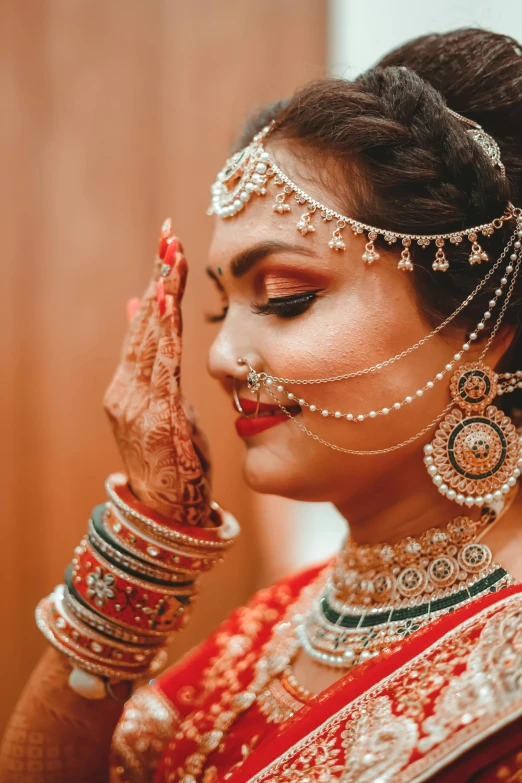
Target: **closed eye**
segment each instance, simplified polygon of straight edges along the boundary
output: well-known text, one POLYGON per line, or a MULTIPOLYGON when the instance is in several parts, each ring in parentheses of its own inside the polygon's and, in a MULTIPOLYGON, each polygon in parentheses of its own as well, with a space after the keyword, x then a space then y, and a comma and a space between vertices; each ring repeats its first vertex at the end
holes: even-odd
POLYGON ((316 300, 323 289, 318 289, 314 291, 307 291, 300 294, 284 296, 284 297, 271 298, 265 303, 251 303, 252 311, 257 314, 262 315, 276 315, 281 318, 290 318, 295 317, 305 312, 312 304, 316 300))
MULTIPOLYGON (((216 285, 221 296, 224 300, 226 297, 224 287, 216 274, 210 266, 206 268, 206 272, 216 285)), ((215 323, 223 320, 226 316, 228 310, 228 306, 224 305, 223 308, 222 313, 218 314, 205 314, 205 321, 208 323, 215 323)))

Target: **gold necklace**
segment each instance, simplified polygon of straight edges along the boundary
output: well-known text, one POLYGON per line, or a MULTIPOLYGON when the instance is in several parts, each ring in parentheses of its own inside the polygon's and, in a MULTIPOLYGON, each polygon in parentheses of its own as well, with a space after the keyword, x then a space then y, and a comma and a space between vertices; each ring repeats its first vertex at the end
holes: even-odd
MULTIPOLYGON (((298 683, 291 669, 292 663, 303 646, 299 634, 299 628, 315 611, 318 599, 333 581, 339 559, 334 567, 328 566, 308 585, 301 592, 297 600, 289 608, 283 620, 276 625, 255 666, 253 681, 247 689, 233 695, 225 694, 216 709, 216 716, 212 728, 200 737, 197 750, 186 759, 181 777, 180 783, 193 783, 201 773, 208 755, 220 746, 224 736, 241 714, 256 703, 268 722, 283 722, 312 698, 313 694, 298 683)), ((479 523, 472 523, 476 536, 482 536, 510 506, 516 494, 516 490, 508 496, 505 507, 489 518, 485 510, 479 523)), ((515 581, 504 571, 505 576, 498 580, 495 587, 502 587, 515 581)), ((416 630, 415 624, 409 624, 405 637, 416 630)), ((458 525, 450 523, 446 531, 452 526, 452 530, 462 530, 458 525)), ((468 530, 468 525, 461 524, 463 533, 468 530)), ((374 552, 386 544, 370 548, 374 552)), ((372 628, 362 630, 371 636, 372 628)), ((353 668, 353 662, 342 668, 353 668)), ((349 548, 343 548, 341 558, 349 548)), ((370 639, 367 647, 373 651, 370 639)), ((356 549, 362 556, 362 547, 356 549)), ((435 528, 439 534, 445 532, 435 528)), ((361 662, 366 656, 360 656, 361 662)))
POLYGON ((348 670, 376 655, 396 641, 403 639, 441 615, 487 592, 500 589, 515 582, 506 570, 494 562, 490 548, 480 540, 510 507, 517 493, 517 486, 503 502, 483 508, 478 522, 463 516, 451 520, 445 528, 432 528, 417 538, 407 537, 394 544, 358 545, 348 538, 334 566, 331 578, 314 602, 310 610, 296 625, 296 633, 302 648, 309 657, 326 666, 348 670))

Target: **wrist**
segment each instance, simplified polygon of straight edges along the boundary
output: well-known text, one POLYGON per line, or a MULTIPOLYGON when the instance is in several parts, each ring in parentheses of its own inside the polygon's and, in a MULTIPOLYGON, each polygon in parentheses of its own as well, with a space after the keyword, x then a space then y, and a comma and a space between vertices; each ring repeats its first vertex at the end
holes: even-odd
POLYGON ((149 510, 158 514, 166 520, 191 527, 212 527, 216 524, 210 503, 205 501, 193 504, 170 502, 164 498, 162 492, 145 485, 129 481, 128 486, 131 493, 137 501, 149 510))

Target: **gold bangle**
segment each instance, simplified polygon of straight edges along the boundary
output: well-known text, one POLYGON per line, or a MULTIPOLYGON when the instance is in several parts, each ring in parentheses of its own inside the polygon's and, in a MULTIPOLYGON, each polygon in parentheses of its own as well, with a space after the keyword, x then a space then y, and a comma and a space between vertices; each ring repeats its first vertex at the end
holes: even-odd
POLYGON ((167 658, 167 654, 165 650, 161 650, 156 658, 147 669, 139 672, 133 672, 123 671, 95 664, 88 661, 73 652, 56 638, 46 623, 44 614, 45 608, 45 602, 49 599, 43 598, 36 607, 35 614, 36 624, 47 640, 60 652, 73 661, 81 668, 93 674, 103 677, 121 680, 132 680, 151 675, 155 675, 163 669, 166 663, 167 658))
MULTIPOLYGON (((149 517, 129 505, 120 495, 132 497, 127 478, 122 474, 111 474, 106 481, 105 487, 108 496, 112 503, 116 506, 128 517, 161 539, 185 544, 192 549, 199 548, 202 552, 228 548, 232 545, 239 532, 239 525, 233 516, 225 511, 213 500, 210 505, 212 509, 218 516, 223 524, 218 528, 213 528, 220 538, 213 540, 198 538, 176 529, 174 522, 169 525, 170 520, 165 518, 165 525, 151 518, 153 516, 160 520, 161 516, 148 508, 149 517)), ((205 531, 209 532, 213 529, 199 528, 201 534, 205 531)), ((136 499, 135 504, 140 507, 146 508, 136 499)))
POLYGON ((149 645, 165 645, 169 636, 165 633, 150 631, 148 635, 140 634, 132 632, 116 622, 100 615, 90 608, 82 604, 70 591, 65 585, 64 602, 68 609, 80 620, 90 627, 111 638, 134 644, 149 645))
POLYGON ((135 575, 143 576, 144 580, 148 578, 173 584, 180 584, 185 587, 188 583, 192 584, 196 579, 194 573, 192 579, 187 579, 187 575, 181 575, 171 571, 150 566, 129 555, 125 555, 102 538, 95 528, 91 519, 89 522, 89 538, 95 546, 97 550, 123 568, 128 569, 135 575))

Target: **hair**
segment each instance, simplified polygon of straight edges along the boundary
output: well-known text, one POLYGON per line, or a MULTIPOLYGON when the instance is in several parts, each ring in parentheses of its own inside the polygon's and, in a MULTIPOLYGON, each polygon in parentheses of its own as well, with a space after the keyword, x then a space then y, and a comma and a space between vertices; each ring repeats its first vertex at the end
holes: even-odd
MULTIPOLYGON (((522 208, 522 49, 513 38, 480 29, 467 28, 447 33, 421 36, 393 50, 373 67, 351 81, 329 77, 309 84, 290 98, 263 108, 247 122, 236 148, 243 148, 270 120, 276 120, 275 137, 295 143, 295 154, 306 153, 307 177, 319 179, 327 186, 344 213, 363 222, 393 231, 416 234, 448 233, 491 221, 503 214, 509 201, 522 208), (503 176, 467 132, 468 126, 449 112, 449 108, 478 123, 498 142, 507 176, 503 176), (336 177, 329 176, 332 162, 336 164, 336 177)), ((486 273, 483 265, 469 266, 469 242, 445 248, 451 269, 446 273, 432 272, 433 244, 425 251, 414 243, 410 249, 415 266, 414 285, 420 306, 430 324, 440 322, 456 309, 486 273)), ((502 323, 516 326, 516 335, 502 362, 501 370, 522 369, 522 341, 520 337, 522 290, 522 274, 517 280, 502 323)), ((500 269, 454 322, 454 328, 469 328, 479 321, 502 273, 500 269)), ((484 239, 483 247, 493 259, 499 256, 515 228, 510 220, 490 238, 484 239)), ((506 410, 522 408, 522 389, 499 401, 506 410)), ((391 252, 381 237, 376 243, 391 252)))

